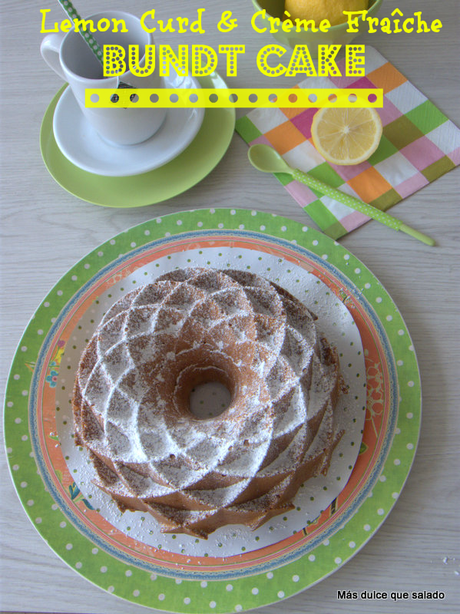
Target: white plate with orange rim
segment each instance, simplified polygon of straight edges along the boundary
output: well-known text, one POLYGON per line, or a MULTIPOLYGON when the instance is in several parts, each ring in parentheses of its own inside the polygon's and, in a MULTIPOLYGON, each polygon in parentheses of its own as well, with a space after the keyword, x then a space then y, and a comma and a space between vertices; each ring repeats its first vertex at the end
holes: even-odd
POLYGON ((285 218, 254 211, 213 209, 175 214, 151 220, 113 238, 76 264, 48 294, 25 332, 14 359, 8 383, 5 412, 5 433, 11 472, 18 494, 33 524, 55 552, 77 572, 105 590, 134 603, 166 611, 199 613, 244 611, 277 602, 315 584, 337 570, 369 540, 392 509, 409 473, 418 440, 421 415, 420 383, 416 356, 406 327, 390 296, 370 271, 347 250, 323 234, 285 218), (284 519, 263 526, 237 551, 215 543, 194 548, 180 536, 163 536, 161 542, 144 540, 134 514, 127 516, 122 527, 103 514, 103 505, 73 465, 65 442, 69 416, 68 396, 74 378, 72 356, 91 331, 103 300, 113 300, 166 266, 185 266, 189 263, 243 267, 249 262, 252 270, 264 275, 277 260, 294 288, 303 275, 312 275, 318 288, 346 309, 359 336, 344 340, 361 346, 366 372, 351 367, 347 374, 359 378, 366 392, 364 429, 354 444, 359 446, 356 463, 349 468, 350 476, 319 515, 287 535, 284 519))

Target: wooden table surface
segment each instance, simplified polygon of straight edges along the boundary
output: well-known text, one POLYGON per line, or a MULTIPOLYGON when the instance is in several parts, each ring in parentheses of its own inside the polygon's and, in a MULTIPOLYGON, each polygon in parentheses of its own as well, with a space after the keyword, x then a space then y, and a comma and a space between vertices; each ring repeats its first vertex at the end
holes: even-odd
MULTIPOLYGON (((396 302, 412 335, 419 362, 423 389, 423 419, 420 441, 413 468, 397 504, 380 530, 352 560, 319 584, 281 603, 260 609, 265 614, 278 612, 281 606, 288 613, 319 612, 454 612, 460 603, 459 474, 460 413, 459 406, 459 213, 460 171, 456 169, 393 208, 393 214, 437 239, 434 249, 372 221, 339 241, 376 274, 396 302), (438 590, 446 593, 441 602, 342 602, 337 599, 338 589, 392 591, 438 590)), ((239 207, 279 213, 305 224, 314 225, 274 178, 258 174, 246 161, 247 147, 236 134, 222 162, 207 178, 187 192, 161 204, 135 209, 113 209, 90 205, 65 192, 48 174, 39 151, 39 127, 48 103, 62 84, 40 58, 40 8, 51 9, 50 16, 59 21, 65 16, 55 1, 30 2, 2 0, 1 9, 1 153, 2 157, 1 250, 1 368, 2 392, 17 344, 34 311, 49 290, 73 264, 104 241, 127 228, 160 215, 202 207, 239 207)), ((89 583, 62 562, 39 536, 23 509, 12 485, 3 446, 1 450, 0 524, 0 610, 6 612, 52 612, 142 614, 146 609, 124 602, 89 583)), ((408 16, 421 9, 426 20, 441 19, 444 26, 439 34, 415 35, 368 34, 360 40, 375 47, 392 62, 448 116, 460 127, 459 2, 436 3, 431 0, 385 0, 381 15, 388 15, 399 6, 408 16)), ((252 9, 250 0, 239 0, 230 4, 241 24, 230 42, 245 42, 247 50, 237 77, 228 81, 236 87, 267 86, 254 63, 256 51, 272 41, 269 35, 255 35, 248 26, 252 9)), ((213 25, 226 6, 209 0, 179 0, 157 6, 149 0, 134 0, 127 9, 138 15, 156 7, 158 16, 191 15, 203 5, 210 31, 198 40, 215 47, 221 41, 213 25)), ((109 5, 95 0, 81 0, 78 4, 81 13, 87 15, 109 5)), ((178 44, 174 34, 163 34, 160 42, 178 44)), ((123 0, 112 0, 109 7, 126 9, 123 0)), ((179 42, 196 43, 197 39, 186 34, 179 42)))

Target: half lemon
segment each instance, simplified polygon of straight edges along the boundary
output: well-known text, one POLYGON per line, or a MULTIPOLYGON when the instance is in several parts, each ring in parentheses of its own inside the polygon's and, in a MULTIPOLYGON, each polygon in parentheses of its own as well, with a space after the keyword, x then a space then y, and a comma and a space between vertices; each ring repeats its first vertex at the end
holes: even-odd
POLYGON ((354 165, 365 161, 375 152, 379 145, 382 134, 382 123, 378 112, 372 108, 322 108, 314 116, 311 130, 313 143, 318 152, 329 162, 338 165, 354 165))

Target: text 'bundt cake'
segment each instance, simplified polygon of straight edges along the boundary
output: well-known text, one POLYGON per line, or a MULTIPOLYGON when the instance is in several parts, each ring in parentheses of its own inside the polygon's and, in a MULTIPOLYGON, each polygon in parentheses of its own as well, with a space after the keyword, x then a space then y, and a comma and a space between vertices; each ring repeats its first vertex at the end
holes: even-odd
POLYGON ((124 296, 108 310, 84 351, 78 368, 72 403, 77 444, 88 449, 98 476, 97 485, 117 502, 120 508, 148 512, 159 522, 162 532, 185 533, 203 538, 226 524, 243 524, 255 529, 272 517, 294 508, 291 501, 304 481, 328 469, 331 455, 340 435, 334 429, 334 409, 342 386, 337 353, 317 330, 314 316, 301 302, 285 290, 255 274, 233 270, 221 271, 204 268, 178 269, 124 296), (190 411, 189 400, 193 388, 205 382, 221 382, 231 393, 230 407, 216 417, 200 420, 190 411))

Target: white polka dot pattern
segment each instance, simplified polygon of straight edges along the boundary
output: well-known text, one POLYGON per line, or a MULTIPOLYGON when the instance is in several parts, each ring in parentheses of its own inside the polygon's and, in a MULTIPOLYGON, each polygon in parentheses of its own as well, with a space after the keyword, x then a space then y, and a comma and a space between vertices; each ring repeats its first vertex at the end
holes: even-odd
MULTIPOLYGON (((345 563, 375 532, 385 519, 398 497, 406 479, 416 450, 420 425, 420 382, 414 349, 403 321, 391 299, 366 267, 339 245, 314 230, 280 217, 234 209, 230 211, 215 209, 214 213, 200 211, 157 218, 115 238, 103 245, 77 265, 51 290, 26 331, 13 363, 5 400, 5 441, 12 475, 22 502, 37 530, 47 536, 49 545, 74 569, 104 589, 140 605, 184 613, 199 611, 203 613, 242 611, 275 603, 315 583, 345 563), (174 235, 199 229, 205 231, 221 227, 226 232, 241 225, 247 231, 259 233, 267 242, 273 236, 295 245, 293 241, 315 258, 325 278, 336 268, 344 277, 344 302, 350 287, 357 288, 375 311, 394 355, 400 395, 398 420, 385 462, 372 485, 372 497, 366 497, 363 504, 353 511, 353 532, 347 523, 316 547, 304 550, 300 559, 277 568, 276 561, 259 573, 225 578, 218 582, 202 568, 196 568, 196 582, 187 582, 187 557, 183 557, 183 572, 177 577, 165 577, 158 562, 146 570, 109 554, 103 542, 88 540, 61 511, 54 499, 52 488, 45 490, 36 463, 40 463, 40 448, 32 453, 33 433, 28 433, 29 405, 35 402, 30 385, 33 372, 44 379, 52 373, 40 361, 39 347, 49 341, 51 323, 59 321, 61 312, 77 290, 103 267, 109 266, 119 255, 129 254, 130 244, 135 243, 136 249, 167 234, 174 235), (225 590, 228 583, 235 587, 233 591, 225 590)), ((66 357, 76 342, 70 335, 57 382, 50 376, 45 385, 48 391, 55 392, 68 385, 65 381, 66 357)), ((61 433, 47 429, 46 436, 59 452, 61 433)), ((63 426, 65 406, 58 406, 52 409, 63 426)), ((84 508, 80 493, 69 505, 84 508)), ((126 525, 126 540, 134 536, 130 526, 126 525)), ((299 543, 308 538, 300 531, 299 543)), ((253 542, 256 550, 260 542, 253 542)), ((277 244, 270 246, 276 252, 277 244)), ((273 533, 269 525, 267 534, 273 533)))
POLYGON ((304 184, 333 199, 382 223, 396 230, 400 230, 402 222, 390 215, 352 196, 338 190, 324 183, 297 169, 295 169, 292 174, 294 179, 299 182, 304 184))

